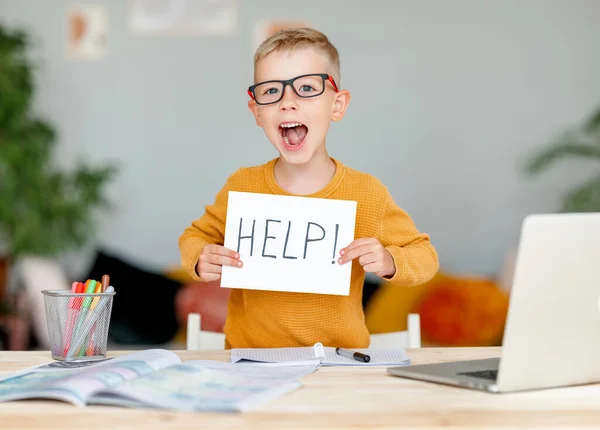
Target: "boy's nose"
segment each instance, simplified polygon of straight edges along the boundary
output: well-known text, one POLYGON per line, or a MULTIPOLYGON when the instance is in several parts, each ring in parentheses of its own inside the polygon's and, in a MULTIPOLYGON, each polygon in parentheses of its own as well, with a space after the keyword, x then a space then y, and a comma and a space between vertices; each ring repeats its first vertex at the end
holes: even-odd
POLYGON ((283 90, 283 94, 282 98, 280 102, 280 110, 297 110, 297 97, 293 89, 290 85, 286 85, 283 90))

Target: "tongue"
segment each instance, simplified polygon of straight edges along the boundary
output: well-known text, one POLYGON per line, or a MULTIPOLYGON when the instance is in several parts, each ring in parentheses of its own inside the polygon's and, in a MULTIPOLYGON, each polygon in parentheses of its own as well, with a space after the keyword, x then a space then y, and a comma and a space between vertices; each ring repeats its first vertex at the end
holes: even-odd
POLYGON ((284 129, 284 137, 287 137, 289 143, 293 145, 298 145, 304 139, 306 135, 308 130, 307 130, 306 126, 302 125, 296 127, 284 129))

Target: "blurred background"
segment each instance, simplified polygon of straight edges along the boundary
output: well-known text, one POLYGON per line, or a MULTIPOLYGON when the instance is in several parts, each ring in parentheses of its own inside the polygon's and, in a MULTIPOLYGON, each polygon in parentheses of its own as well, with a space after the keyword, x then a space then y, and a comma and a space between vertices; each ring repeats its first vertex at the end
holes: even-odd
POLYGON ((204 328, 219 331, 225 318, 227 293, 214 284, 200 287, 180 272, 177 241, 184 228, 202 213, 230 174, 240 167, 261 164, 277 155, 247 109, 246 88, 253 83, 253 54, 260 41, 281 27, 308 26, 324 31, 341 55, 341 86, 351 91, 352 99, 344 121, 332 124, 327 144, 330 154, 353 168, 373 174, 386 184, 395 200, 431 238, 440 256, 441 271, 433 281, 416 288, 398 288, 367 277, 363 302, 371 332, 404 330, 408 312, 419 312, 426 345, 493 345, 500 344, 521 222, 527 213, 600 210, 600 110, 600 2, 596 0, 305 0, 300 4, 286 0, 52 0, 0 0, 0 276, 0 349, 29 349, 45 347, 42 289, 67 288, 75 281, 110 274, 122 301, 115 300, 111 341, 122 347, 150 344, 174 345, 185 340, 185 317, 189 311, 202 312, 204 328), (150 296, 144 314, 134 314, 127 293, 144 287, 150 296))

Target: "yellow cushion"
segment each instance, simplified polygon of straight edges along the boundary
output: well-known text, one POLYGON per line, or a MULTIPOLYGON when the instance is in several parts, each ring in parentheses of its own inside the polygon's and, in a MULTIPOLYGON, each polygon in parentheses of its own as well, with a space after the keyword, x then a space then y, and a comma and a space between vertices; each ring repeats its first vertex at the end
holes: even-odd
POLYGON ((403 331, 407 329, 407 317, 414 307, 418 299, 429 289, 445 281, 446 275, 438 273, 433 279, 426 283, 417 286, 405 287, 391 284, 384 281, 372 296, 367 305, 365 312, 366 324, 371 334, 399 331, 403 331))

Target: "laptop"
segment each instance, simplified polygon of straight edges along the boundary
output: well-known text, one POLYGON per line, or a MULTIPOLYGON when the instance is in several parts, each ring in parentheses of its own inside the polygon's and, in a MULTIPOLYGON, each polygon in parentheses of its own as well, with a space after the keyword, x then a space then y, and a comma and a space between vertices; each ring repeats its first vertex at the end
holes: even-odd
POLYGON ((567 214, 536 214, 526 216, 522 225, 506 323, 503 336, 501 357, 496 358, 387 368, 387 372, 395 376, 498 393, 543 389, 600 382, 600 213, 571 213, 567 214))

